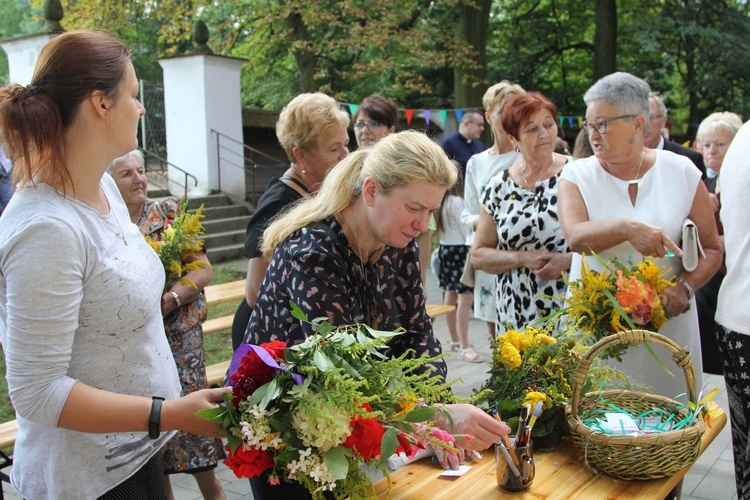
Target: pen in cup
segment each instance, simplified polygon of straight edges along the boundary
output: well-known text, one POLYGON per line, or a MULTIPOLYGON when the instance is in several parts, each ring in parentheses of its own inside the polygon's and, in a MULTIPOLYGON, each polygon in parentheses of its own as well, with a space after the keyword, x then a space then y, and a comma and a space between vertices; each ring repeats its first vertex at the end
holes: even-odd
MULTIPOLYGON (((517 458, 513 449, 513 445, 511 444, 509 439, 507 435, 503 435, 501 441, 505 448, 507 448, 506 452, 509 452, 511 460, 510 460, 513 464, 517 465, 521 464, 520 463, 517 458)), ((491 413, 494 418, 499 421, 502 422, 499 411, 495 408, 491 413)))
POLYGON ((544 406, 544 402, 540 401, 539 401, 536 406, 532 415, 529 421, 528 426, 529 432, 531 431, 537 419, 541 414, 543 410, 544 406))
POLYGON ((529 416, 528 413, 528 408, 529 407, 525 406, 520 407, 520 411, 518 427, 516 434, 515 442, 515 446, 524 446, 525 440, 525 434, 527 429, 526 422, 529 416))
POLYGON ((500 451, 504 456, 507 463, 511 471, 516 478, 521 478, 521 473, 517 466, 519 463, 515 461, 517 460, 513 451, 508 449, 504 444, 499 444, 498 447, 500 451))

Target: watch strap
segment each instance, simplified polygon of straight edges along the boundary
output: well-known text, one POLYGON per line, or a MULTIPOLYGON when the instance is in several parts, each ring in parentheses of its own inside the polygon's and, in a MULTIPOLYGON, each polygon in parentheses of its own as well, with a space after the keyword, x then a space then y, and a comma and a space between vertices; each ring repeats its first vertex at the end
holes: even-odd
POLYGON ((157 396, 152 396, 152 403, 148 426, 149 437, 152 439, 157 439, 160 435, 160 415, 162 404, 165 398, 157 396))

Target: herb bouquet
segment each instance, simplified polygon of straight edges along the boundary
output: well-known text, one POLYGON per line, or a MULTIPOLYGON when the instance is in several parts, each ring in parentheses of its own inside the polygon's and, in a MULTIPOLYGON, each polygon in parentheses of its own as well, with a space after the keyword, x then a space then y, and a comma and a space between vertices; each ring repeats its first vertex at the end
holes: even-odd
POLYGON ((198 288, 192 281, 184 277, 188 272, 199 269, 205 266, 205 262, 195 259, 196 253, 203 250, 203 240, 204 228, 200 221, 204 217, 202 204, 193 215, 187 212, 187 199, 183 197, 178 204, 176 212, 168 212, 162 229, 154 234, 146 235, 146 240, 160 258, 166 273, 165 290, 169 289, 173 284, 179 281, 183 284, 188 284, 198 288))
MULTIPOLYGON (((645 258, 636 264, 630 262, 626 265, 613 258, 606 262, 594 255, 603 268, 601 272, 593 271, 584 259, 582 263, 581 278, 569 284, 569 297, 565 298, 568 307, 563 311, 568 317, 568 321, 574 323, 589 336, 587 345, 592 345, 609 334, 632 329, 644 329, 656 332, 665 324, 666 317, 661 295, 669 287, 674 286, 674 281, 665 278, 665 271, 656 264, 653 259, 645 258)), ((629 345, 621 344, 607 350, 602 354, 602 358, 614 358, 620 361, 623 353, 628 349, 629 345)), ((644 344, 652 355, 656 356, 648 345, 644 344)), ((656 358, 658 363, 667 368, 656 358)))
MULTIPOLYGON (((403 451, 410 456, 428 444, 454 452, 454 436, 433 426, 441 408, 434 403, 450 401, 453 393, 440 377, 431 377, 426 365, 437 358, 399 356, 390 359, 380 352, 389 339, 402 333, 376 331, 364 325, 337 327, 316 320, 317 333, 294 347, 276 340, 259 346, 246 344, 237 351, 229 370, 233 392, 225 395, 226 403, 218 408, 199 412, 204 418, 220 423, 227 436, 229 457, 225 463, 240 477, 255 477, 266 471, 272 484, 282 481, 297 481, 307 488, 314 498, 323 498, 323 492, 330 491, 337 498, 374 498, 373 485, 359 465, 373 466, 387 474, 385 462, 392 454, 403 451)), ((293 314, 302 321, 307 321, 300 309, 292 304, 293 314)))
POLYGON ((555 447, 559 438, 567 432, 563 405, 568 402, 572 394, 571 377, 581 358, 579 336, 572 328, 557 337, 552 336, 556 321, 549 321, 540 330, 530 326, 521 331, 509 330, 492 342, 492 362, 488 379, 477 395, 481 401, 480 406, 498 410, 512 430, 517 426, 520 407, 528 404, 533 412, 541 401, 542 412, 536 421, 531 434, 537 449, 551 449, 555 447))

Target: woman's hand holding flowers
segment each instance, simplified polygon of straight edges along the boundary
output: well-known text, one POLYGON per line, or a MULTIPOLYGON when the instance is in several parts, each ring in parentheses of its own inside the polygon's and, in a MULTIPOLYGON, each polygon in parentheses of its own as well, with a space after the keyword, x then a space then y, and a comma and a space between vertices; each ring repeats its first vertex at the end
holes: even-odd
POLYGON ((233 391, 231 387, 206 389, 190 393, 179 399, 163 401, 160 419, 161 423, 160 428, 162 432, 177 429, 206 437, 224 437, 220 424, 209 421, 196 415, 199 410, 211 409, 216 408, 219 403, 223 402, 223 394, 233 391))
POLYGON ((161 300, 161 309, 162 317, 166 317, 174 311, 178 309, 178 305, 175 298, 172 294, 172 290, 168 290, 163 293, 161 300))
POLYGON ((678 285, 665 289, 661 296, 665 311, 666 317, 675 317, 683 313, 689 302, 687 289, 678 283, 678 285))

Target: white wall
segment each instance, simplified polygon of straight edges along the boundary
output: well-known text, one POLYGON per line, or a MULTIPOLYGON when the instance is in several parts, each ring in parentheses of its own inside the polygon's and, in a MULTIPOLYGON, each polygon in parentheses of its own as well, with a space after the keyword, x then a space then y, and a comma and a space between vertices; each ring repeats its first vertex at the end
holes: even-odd
POLYGON ((31 81, 35 65, 41 50, 48 42, 54 38, 58 34, 43 34, 39 35, 33 35, 15 39, 0 42, 0 45, 7 55, 9 68, 9 82, 24 85, 28 85, 31 81))
MULTIPOLYGON (((193 196, 207 194, 212 190, 222 190, 244 200, 245 194, 242 144, 242 122, 240 88, 240 72, 242 60, 202 54, 158 60, 164 71, 165 111, 168 161, 196 177, 199 183, 195 187, 189 182, 189 194, 193 196), (212 133, 212 128, 237 141, 239 145, 222 138, 222 158, 232 157, 236 168, 224 161, 219 172, 216 134, 212 133)), ((182 188, 176 185, 174 181, 184 184, 184 174, 170 167, 170 191, 178 195, 182 193, 182 188)))

